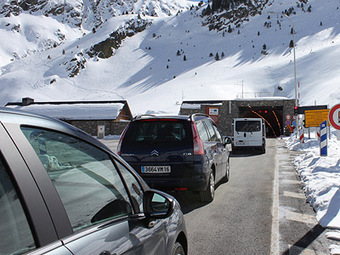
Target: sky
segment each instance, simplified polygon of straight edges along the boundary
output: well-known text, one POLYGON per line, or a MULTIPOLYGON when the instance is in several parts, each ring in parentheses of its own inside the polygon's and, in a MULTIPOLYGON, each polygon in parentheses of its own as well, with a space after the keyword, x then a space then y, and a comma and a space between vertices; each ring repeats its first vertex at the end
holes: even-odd
MULTIPOLYGON (((233 32, 211 30, 206 26, 202 26, 201 10, 184 11, 179 15, 152 17, 147 17, 153 24, 146 30, 124 40, 120 48, 114 51, 113 58, 103 59, 86 57, 85 68, 74 78, 69 77, 69 68, 73 67, 71 59, 82 59, 82 55, 93 45, 108 38, 109 34, 137 15, 131 14, 108 19, 95 33, 85 28, 79 29, 61 23, 52 17, 25 14, 0 18, 0 38, 7 38, 0 43, 0 105, 4 106, 8 102, 20 102, 23 97, 32 97, 35 101, 92 100, 127 100, 133 114, 155 113, 178 114, 182 100, 202 100, 265 97, 285 97, 293 99, 295 96, 294 61, 296 65, 296 76, 299 87, 299 101, 302 106, 319 104, 331 107, 340 102, 340 25, 340 1, 330 0, 308 0, 312 12, 298 8, 295 0, 270 0, 261 15, 251 17, 239 25, 231 24, 233 32), (296 14, 289 18, 268 12, 281 12, 293 6, 296 14), (288 46, 293 37, 291 31, 292 25, 295 30, 296 51, 294 60, 294 51, 288 46), (217 53, 221 59, 214 59, 217 53)), ((307 153, 295 159, 296 168, 305 184, 307 199, 317 211, 316 217, 322 225, 340 229, 339 209, 340 205, 340 186, 339 141, 332 135, 330 142, 330 153, 328 157, 320 157, 318 153, 318 141, 312 139, 301 145, 292 138, 287 141, 287 146, 294 150, 302 150, 307 153)), ((188 6, 193 3, 181 1, 181 6, 188 6)))

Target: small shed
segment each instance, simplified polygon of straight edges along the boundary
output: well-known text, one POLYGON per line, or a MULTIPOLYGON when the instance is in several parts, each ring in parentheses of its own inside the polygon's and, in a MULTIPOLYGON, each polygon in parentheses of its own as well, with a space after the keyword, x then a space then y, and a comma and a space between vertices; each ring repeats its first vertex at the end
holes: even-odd
POLYGON ((44 115, 64 121, 83 130, 93 136, 97 136, 99 138, 109 135, 120 135, 127 124, 131 121, 133 117, 128 104, 126 100, 108 101, 63 101, 41 102, 36 102, 31 98, 23 98, 21 102, 10 102, 6 104, 6 107, 14 108, 43 115, 44 115))

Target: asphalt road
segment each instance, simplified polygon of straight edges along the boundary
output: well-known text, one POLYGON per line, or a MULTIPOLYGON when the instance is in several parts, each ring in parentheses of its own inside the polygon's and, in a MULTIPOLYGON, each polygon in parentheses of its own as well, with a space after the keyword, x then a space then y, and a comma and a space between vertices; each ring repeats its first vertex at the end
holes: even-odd
MULTIPOLYGON (((251 152, 242 152, 231 156, 231 169, 229 182, 217 186, 214 201, 208 204, 199 202, 199 196, 191 193, 169 193, 175 196, 180 203, 186 221, 190 255, 224 255, 228 254, 247 255, 256 255, 277 254, 292 255, 329 254, 329 246, 332 242, 325 237, 327 231, 317 224, 314 212, 306 200, 302 187, 293 164, 293 159, 297 156, 297 152, 292 152, 284 147, 284 140, 276 139, 267 139, 266 154, 258 154, 251 152)), ((117 141, 103 140, 112 150, 116 151, 117 141)))
POLYGON ((207 204, 201 203, 196 195, 175 195, 180 202, 184 213, 189 235, 189 254, 248 254, 270 254, 271 246, 273 184, 276 151, 276 140, 267 140, 267 154, 258 154, 251 152, 234 154, 231 159, 231 168, 230 179, 228 183, 223 183, 217 187, 214 202, 207 204))

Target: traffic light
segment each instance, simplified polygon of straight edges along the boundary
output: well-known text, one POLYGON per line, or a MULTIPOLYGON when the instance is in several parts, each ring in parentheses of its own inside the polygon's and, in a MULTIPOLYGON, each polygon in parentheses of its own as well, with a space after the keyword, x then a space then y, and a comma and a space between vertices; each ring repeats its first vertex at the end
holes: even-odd
POLYGON ((298 106, 294 106, 294 115, 298 115, 298 106))

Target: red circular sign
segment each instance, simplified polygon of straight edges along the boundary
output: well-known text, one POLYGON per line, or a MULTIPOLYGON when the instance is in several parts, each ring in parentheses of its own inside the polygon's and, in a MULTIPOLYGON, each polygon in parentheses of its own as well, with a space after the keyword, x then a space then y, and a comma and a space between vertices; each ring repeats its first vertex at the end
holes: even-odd
POLYGON ((336 104, 338 105, 333 106, 330 111, 329 114, 328 118, 331 125, 336 129, 340 130, 340 104, 336 104))

